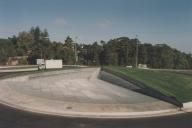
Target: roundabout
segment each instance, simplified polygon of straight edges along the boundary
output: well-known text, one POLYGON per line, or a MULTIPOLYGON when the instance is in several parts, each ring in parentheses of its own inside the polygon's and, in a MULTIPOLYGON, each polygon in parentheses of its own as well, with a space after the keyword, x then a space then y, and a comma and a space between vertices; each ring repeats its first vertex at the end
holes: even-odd
MULTIPOLYGON (((145 117, 149 117, 167 115, 181 113, 183 112, 178 112, 177 107, 173 105, 163 101, 135 92, 104 81, 98 78, 100 72, 100 68, 82 68, 80 69, 75 69, 55 71, 28 75, 4 79, 0 81, 0 102, 5 105, 21 110, 49 115, 54 115, 68 117, 75 117, 98 118, 128 118, 145 117)), ((133 88, 137 88, 136 86, 133 88)))

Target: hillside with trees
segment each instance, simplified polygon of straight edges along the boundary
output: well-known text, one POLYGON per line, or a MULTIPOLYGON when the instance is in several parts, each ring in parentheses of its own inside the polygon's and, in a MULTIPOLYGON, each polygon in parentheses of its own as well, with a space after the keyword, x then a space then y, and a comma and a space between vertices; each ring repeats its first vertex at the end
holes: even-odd
POLYGON ((50 41, 48 33, 46 29, 42 30, 38 27, 32 27, 29 31, 25 31, 21 32, 16 36, 11 37, 7 39, 0 39, 0 64, 6 64, 8 57, 21 56, 28 56, 28 64, 36 64, 36 59, 40 58, 49 59, 62 59, 64 64, 73 64, 96 65, 114 65, 125 66, 130 65, 135 66, 136 52, 137 42, 138 44, 138 64, 147 64, 148 67, 152 68, 156 68, 187 69, 192 69, 192 54, 187 54, 171 47, 165 44, 158 44, 154 45, 147 43, 142 43, 137 39, 131 39, 127 37, 123 37, 112 39, 107 42, 103 41, 97 42, 90 44, 80 44, 74 43, 73 39, 69 36, 62 42, 50 41), (78 56, 78 60, 76 60, 76 55, 78 56))

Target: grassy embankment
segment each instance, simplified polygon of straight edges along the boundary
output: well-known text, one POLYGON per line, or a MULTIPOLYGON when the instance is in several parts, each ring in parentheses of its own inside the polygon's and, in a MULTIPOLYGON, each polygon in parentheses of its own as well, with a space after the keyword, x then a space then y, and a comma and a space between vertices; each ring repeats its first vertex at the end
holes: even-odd
POLYGON ((188 74, 181 74, 177 72, 162 71, 158 71, 139 69, 131 69, 123 67, 120 67, 108 66, 103 68, 120 73, 136 81, 138 81, 146 85, 147 86, 159 91, 164 94, 167 95, 176 97, 180 102, 185 102, 192 101, 192 75, 188 74))

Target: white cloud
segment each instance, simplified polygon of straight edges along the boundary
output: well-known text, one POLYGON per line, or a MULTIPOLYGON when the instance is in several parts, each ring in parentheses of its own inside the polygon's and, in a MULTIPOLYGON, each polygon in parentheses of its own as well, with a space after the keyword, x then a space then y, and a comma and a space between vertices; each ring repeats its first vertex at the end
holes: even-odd
POLYGON ((63 18, 57 18, 56 20, 55 18, 54 25, 61 26, 59 27, 64 26, 67 24, 67 23, 65 19, 63 18))
POLYGON ((105 20, 101 22, 96 25, 102 28, 107 28, 111 26, 112 24, 113 23, 109 20, 105 20))

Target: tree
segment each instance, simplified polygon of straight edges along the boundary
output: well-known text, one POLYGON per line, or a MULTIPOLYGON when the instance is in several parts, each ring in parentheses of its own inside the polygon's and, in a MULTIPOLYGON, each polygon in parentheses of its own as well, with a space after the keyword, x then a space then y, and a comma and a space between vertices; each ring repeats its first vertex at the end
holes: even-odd
POLYGON ((67 37, 63 46, 64 46, 64 53, 63 51, 64 56, 63 60, 65 64, 74 64, 75 62, 75 49, 72 38, 69 36, 67 36, 67 37))
POLYGON ((26 56, 28 54, 29 50, 30 46, 31 47, 33 39, 33 37, 31 33, 23 31, 24 32, 20 32, 17 38, 17 55, 22 56, 26 56))
POLYGON ((6 64, 6 63, 8 59, 8 57, 12 57, 15 56, 16 52, 16 51, 13 44, 10 39, 11 38, 7 39, 0 39, 0 64, 6 64))
MULTIPOLYGON (((28 31, 19 32, 18 36, 13 36, 12 38, 4 39, 0 39, 0 64, 5 64, 8 58, 12 56, 28 56, 28 64, 36 64, 36 59, 40 58, 49 59, 62 59, 65 64, 75 64, 76 60, 75 59, 75 53, 77 53, 79 58, 78 64, 101 65, 118 65, 123 66, 130 65, 134 66, 136 59, 136 50, 137 42, 139 42, 139 46, 138 63, 146 64, 151 68, 168 68, 183 69, 187 69, 192 68, 192 55, 181 52, 165 44, 160 44, 154 45, 147 43, 142 44, 139 40, 135 39, 130 39, 127 37, 121 37, 109 40, 108 42, 102 41, 99 43, 95 42, 92 44, 74 44, 73 39, 68 35, 64 43, 58 42, 51 42, 49 39, 49 34, 46 29, 42 30, 38 27, 33 27, 28 31)), ((27 63, 23 61, 22 63, 27 63)))
POLYGON ((140 61, 137 63, 146 64, 148 63, 148 54, 146 44, 141 45, 140 43, 139 45, 139 52, 138 59, 139 57, 138 61, 140 61))
POLYGON ((68 35, 65 41, 64 46, 64 47, 69 49, 73 49, 73 41, 71 37, 69 36, 68 35))
POLYGON ((33 38, 32 43, 30 50, 28 54, 29 57, 28 58, 30 64, 34 64, 36 63, 36 59, 40 58, 44 58, 45 59, 50 58, 48 50, 50 45, 51 45, 50 40, 49 42, 49 37, 48 37, 49 35, 46 29, 45 28, 43 32, 38 26, 34 28, 34 27, 31 28, 30 33, 31 34, 33 38))
POLYGON ((100 65, 100 56, 102 49, 102 47, 96 42, 94 42, 89 48, 88 52, 89 56, 88 56, 90 61, 88 62, 92 65, 100 65))

